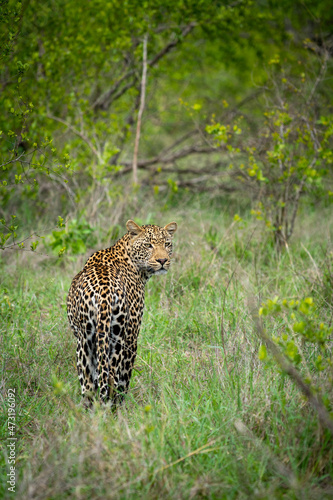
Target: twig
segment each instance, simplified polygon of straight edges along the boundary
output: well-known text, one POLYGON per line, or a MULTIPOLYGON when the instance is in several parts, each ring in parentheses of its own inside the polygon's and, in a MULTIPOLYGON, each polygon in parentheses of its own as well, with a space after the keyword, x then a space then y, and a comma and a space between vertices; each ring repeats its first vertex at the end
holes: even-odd
POLYGON ((319 73, 308 98, 305 105, 309 105, 313 97, 318 85, 322 79, 326 71, 328 58, 329 58, 329 52, 325 49, 323 61, 319 73))
MULTIPOLYGON (((18 246, 24 244, 27 240, 31 239, 36 236, 39 237, 37 233, 35 232, 34 231, 31 235, 18 242, 15 241, 15 238, 13 243, 7 246, 0 246, 0 250, 9 250, 16 249, 16 247, 20 248, 20 250, 31 251, 33 250, 29 250, 25 249, 22 247, 20 247, 18 246)), ((34 253, 38 253, 40 252, 35 252, 34 250, 34 253)))
POLYGON ((134 149, 133 162, 133 180, 134 184, 138 184, 137 162, 139 143, 140 139, 141 127, 141 122, 145 104, 146 79, 147 71, 147 45, 148 35, 146 34, 143 41, 143 64, 142 71, 141 90, 140 105, 138 115, 136 133, 134 149))
POLYGON ((290 469, 285 466, 261 440, 255 436, 251 430, 239 419, 234 422, 234 425, 239 434, 249 439, 259 448, 265 452, 278 474, 287 478, 292 487, 295 487, 297 484, 297 478, 290 469))
POLYGON ((102 159, 100 154, 93 144, 92 143, 87 136, 78 130, 72 125, 64 120, 58 117, 51 115, 47 115, 47 117, 60 123, 61 123, 71 130, 74 134, 81 138, 89 147, 93 153, 97 158, 99 163, 102 163, 102 159))
POLYGON ((288 241, 292 234, 294 229, 295 221, 297 213, 300 197, 307 177, 308 176, 304 175, 299 186, 299 188, 296 194, 295 199, 293 211, 291 219, 288 233, 286 235, 286 240, 288 241))
POLYGON ((171 151, 176 147, 178 146, 192 136, 197 134, 197 131, 195 130, 190 130, 182 136, 169 146, 163 149, 162 153, 161 151, 161 156, 163 156, 167 153, 171 151))
POLYGON ((68 194, 70 200, 74 208, 76 207, 75 200, 75 194, 65 181, 62 178, 51 173, 50 176, 50 178, 57 182, 61 184, 62 186, 68 194))
MULTIPOLYGON (((21 157, 27 154, 25 151, 18 156, 0 165, 0 169, 1 168, 7 165, 15 162, 20 161, 21 157)), ((35 152, 35 151, 36 150, 32 151, 35 152)), ((30 152, 29 154, 31 154, 30 152)))
MULTIPOLYGON (((107 110, 109 108, 113 101, 115 101, 121 97, 124 94, 132 87, 135 85, 137 79, 134 76, 133 80, 128 83, 114 95, 113 99, 112 99, 109 101, 107 106, 103 106, 103 110, 107 110)), ((134 71, 133 72, 134 74, 134 71)))
POLYGON ((301 247, 302 247, 309 257, 315 269, 317 276, 317 277, 319 280, 321 276, 317 265, 314 259, 308 249, 304 246, 302 242, 301 243, 301 247))
POLYGON ((200 453, 204 453, 206 452, 213 451, 212 449, 208 449, 206 448, 212 445, 216 442, 216 439, 215 439, 211 441, 184 456, 175 461, 168 464, 154 471, 154 474, 158 474, 157 473, 167 469, 178 463, 179 463, 192 456, 200 453))

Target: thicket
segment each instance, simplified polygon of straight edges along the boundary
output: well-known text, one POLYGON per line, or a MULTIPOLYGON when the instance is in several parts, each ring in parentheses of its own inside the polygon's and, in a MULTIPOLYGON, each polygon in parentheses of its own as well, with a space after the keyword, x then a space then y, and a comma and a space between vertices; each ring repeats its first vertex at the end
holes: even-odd
MULTIPOLYGON (((270 493, 268 485, 273 473, 285 478, 272 487, 273 495, 300 495, 306 475, 309 475, 308 496, 315 495, 314 482, 320 481, 319 497, 331 488, 330 447, 332 443, 332 246, 329 222, 332 201, 332 18, 329 2, 317 0, 306 6, 303 2, 90 1, 84 5, 76 0, 1 1, 0 73, 0 246, 2 267, 1 295, 2 341, 5 353, 2 365, 3 406, 9 381, 12 383, 22 366, 22 352, 31 360, 17 383, 22 394, 22 413, 30 404, 38 406, 39 391, 44 402, 52 392, 51 415, 61 415, 68 428, 63 434, 76 446, 72 431, 86 435, 85 418, 71 401, 79 402, 78 395, 63 380, 76 380, 71 358, 46 334, 48 355, 38 337, 38 324, 31 320, 34 332, 21 322, 20 309, 31 317, 40 308, 53 318, 49 305, 18 276, 12 283, 7 278, 15 265, 23 277, 27 271, 18 262, 36 262, 46 275, 64 276, 66 285, 55 285, 55 296, 61 302, 79 260, 83 262, 89 250, 108 245, 123 234, 125 217, 156 224, 168 211, 185 226, 191 224, 195 237, 186 229, 180 247, 193 266, 180 263, 180 276, 163 285, 153 285, 150 307, 161 323, 148 314, 146 321, 158 334, 142 345, 151 352, 144 358, 143 383, 134 376, 134 384, 139 383, 139 402, 135 403, 136 387, 119 418, 133 424, 138 438, 129 438, 130 448, 140 447, 140 460, 147 465, 146 450, 155 453, 149 474, 139 483, 142 492, 157 496, 160 488, 165 496, 169 479, 175 493, 180 483, 192 496, 200 495, 214 498, 214 481, 223 486, 216 471, 211 475, 199 459, 202 481, 189 487, 176 473, 172 480, 167 475, 154 491, 154 476, 185 459, 218 447, 216 460, 228 463, 215 433, 220 412, 234 423, 239 435, 262 451, 267 463, 253 462, 254 469, 263 467, 259 490, 252 471, 231 468, 241 484, 240 477, 245 474, 247 485, 242 494, 260 495, 270 493), (193 445, 193 437, 184 423, 184 450, 176 451, 173 436, 177 420, 166 430, 170 444, 158 446, 160 422, 167 418, 161 401, 183 415, 188 424, 207 417, 211 431, 193 445), (298 229, 314 216, 318 222, 322 213, 322 237, 309 250, 298 229), (179 380, 174 385, 168 377, 159 390, 152 374, 156 350, 157 368, 172 371, 179 361, 179 380), (257 389, 263 391, 262 374, 265 369, 276 390, 268 408, 255 392, 255 375, 259 380, 257 389), (163 359, 163 336, 172 324, 170 332, 181 337, 175 344, 168 336, 172 351, 166 351, 171 364, 168 367, 163 359), (292 438, 296 450, 290 451, 292 472, 282 464, 286 462, 279 440, 285 444, 292 438), (46 381, 41 389, 35 375, 36 359, 41 355, 40 368, 46 381), (301 435, 295 435, 301 413, 297 404, 308 413, 301 435), (290 418, 288 404, 295 414, 290 435, 281 429, 290 418), (224 404, 220 392, 227 389, 231 412, 221 410, 224 404), (292 285, 274 268, 286 265, 292 285), (233 334, 240 333, 243 343, 232 349, 233 334), (279 407, 281 423, 266 416, 279 407), (296 454, 308 444, 310 451, 304 459, 296 454), (202 251, 191 252, 185 243, 194 242, 202 251), (59 367, 51 370, 53 378, 46 374, 49 360, 59 367), (253 416, 262 407, 267 413, 261 420, 253 416), (185 378, 187 362, 195 384, 185 378), (200 370, 208 370, 207 378, 197 375, 196 361, 200 370), (248 394, 241 394, 241 384, 251 384, 248 394), (200 410, 201 386, 207 411, 200 410), (165 319, 157 306, 160 291, 165 319), (256 401, 247 413, 246 397, 256 401), (144 416, 131 417, 144 404, 144 416), (236 370, 237 360, 244 363, 245 371, 236 370), (304 267, 310 261, 315 278, 304 267), (251 353, 247 359, 244 345, 248 345, 251 353), (181 315, 181 322, 174 324, 174 316, 181 315), (247 291, 245 273, 252 284, 247 291), (66 356, 58 365, 57 356, 66 356), (247 311, 245 320, 240 303, 247 311), (208 354, 213 349, 215 362, 208 354), (170 306, 173 297, 177 306, 170 306)), ((33 410, 34 418, 22 420, 22 453, 28 448, 25 444, 26 422, 36 427, 46 416, 33 410)), ((79 473, 66 479, 67 488, 85 475, 71 454, 71 467, 78 467, 79 473)), ((32 475, 37 473, 44 444, 37 448, 32 475)), ((230 489, 223 483, 225 494, 237 498, 237 487, 230 489)), ((22 489, 31 487, 26 464, 22 489)), ((64 453, 60 438, 54 461, 64 453)), ((116 431, 121 447, 127 447, 118 427, 116 431)), ((230 448, 237 462, 237 439, 230 448)), ((62 341, 71 352, 70 340, 62 334, 62 341)), ((89 464, 88 439, 83 462, 89 464)), ((106 427, 95 438, 107 438, 106 427)), ((110 440, 103 453, 112 454, 110 440)), ((140 476, 135 460, 131 466, 140 476)), ((65 328, 65 313, 60 323, 65 328)), ((94 469, 105 480, 104 473, 94 469)))

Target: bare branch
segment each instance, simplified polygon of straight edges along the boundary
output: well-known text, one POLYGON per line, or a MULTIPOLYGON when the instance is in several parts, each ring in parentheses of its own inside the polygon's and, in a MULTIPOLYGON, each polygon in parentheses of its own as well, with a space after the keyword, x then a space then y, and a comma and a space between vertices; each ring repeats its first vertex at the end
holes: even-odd
MULTIPOLYGON (((207 147, 201 146, 188 146, 173 154, 163 158, 164 157, 157 156, 149 159, 139 160, 138 165, 139 168, 146 168, 153 165, 160 164, 158 163, 165 164, 172 163, 180 159, 192 154, 207 154, 218 151, 222 151, 222 148, 207 147)), ((132 165, 132 163, 127 161, 123 161, 121 165, 128 166, 132 165)))
MULTIPOLYGON (((225 172, 217 172, 213 175, 201 175, 191 178, 181 180, 177 180, 175 184, 179 188, 188 188, 195 192, 209 192, 232 193, 236 192, 237 188, 233 186, 227 185, 225 179, 223 182, 219 182, 220 179, 229 175, 225 172)), ((154 179, 151 177, 147 177, 144 182, 146 186, 153 185, 151 184, 157 185, 160 191, 163 191, 170 188, 169 184, 166 180, 154 182, 154 179)))
MULTIPOLYGON (((209 174, 213 176, 217 169, 223 166, 226 167, 227 165, 221 162, 216 162, 213 164, 211 164, 206 167, 200 169, 187 167, 187 168, 168 167, 164 167, 161 171, 163 173, 176 173, 179 175, 195 174, 193 175, 209 174)), ((160 172, 157 168, 148 168, 148 166, 138 164, 138 168, 140 169, 149 171, 149 175, 153 175, 160 172)), ((117 172, 115 172, 114 176, 118 177, 129 173, 132 169, 130 165, 117 172)))
POLYGON ((144 38, 143 45, 143 62, 142 73, 141 88, 140 105, 138 115, 136 133, 134 148, 133 163, 133 180, 134 184, 138 184, 137 164, 138 152, 140 138, 141 128, 141 124, 142 116, 145 104, 146 79, 147 71, 147 43, 148 35, 146 34, 144 38))
MULTIPOLYGON (((217 170, 222 167, 226 168, 225 169, 222 175, 231 175, 226 170, 228 164, 220 161, 210 164, 203 168, 197 169, 199 168, 193 168, 187 167, 187 168, 167 167, 163 167, 162 172, 165 173, 176 173, 179 175, 188 175, 186 174, 202 175, 207 174, 211 176, 215 175, 217 170)), ((153 173, 159 171, 155 169, 150 171, 153 173)))
POLYGON ((209 175, 196 177, 191 179, 178 181, 176 186, 183 188, 195 188, 199 192, 204 192, 209 190, 207 184, 204 183, 207 181, 213 181, 215 185, 211 188, 215 191, 217 190, 230 193, 237 191, 235 188, 229 186, 218 184, 216 178, 220 176, 225 176, 225 171, 219 174, 221 175, 216 175, 213 177, 209 175))

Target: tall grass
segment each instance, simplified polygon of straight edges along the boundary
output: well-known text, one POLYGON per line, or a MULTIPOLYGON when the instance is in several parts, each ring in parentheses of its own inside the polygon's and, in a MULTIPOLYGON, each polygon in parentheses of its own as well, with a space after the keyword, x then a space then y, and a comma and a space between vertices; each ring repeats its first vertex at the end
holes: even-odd
MULTIPOLYGON (((90 413, 82 407, 75 362, 75 340, 68 327, 65 308, 65 300, 71 279, 82 266, 86 256, 76 258, 64 257, 61 264, 55 265, 54 260, 22 253, 2 257, 1 302, 1 325, 2 465, 1 498, 13 498, 6 485, 7 389, 16 388, 16 437, 17 498, 31 499, 96 498, 142 498, 147 499, 232 498, 331 498, 333 493, 333 439, 320 425, 316 415, 295 386, 274 364, 264 365, 258 358, 259 341, 252 316, 253 305, 258 308, 262 300, 277 295, 291 297, 315 294, 321 299, 322 315, 332 317, 332 303, 329 299, 328 255, 332 248, 330 236, 323 228, 323 213, 312 216, 302 215, 298 232, 288 250, 277 256, 268 236, 251 222, 236 224, 226 210, 202 206, 199 212, 180 207, 162 212, 152 204, 148 221, 162 224, 175 220, 179 223, 173 266, 166 277, 152 279, 147 286, 146 304, 135 370, 126 401, 114 415, 96 405, 90 413)), ((281 324, 277 322, 271 328, 281 331, 281 324)), ((138 214, 138 220, 145 222, 144 212, 138 214)))

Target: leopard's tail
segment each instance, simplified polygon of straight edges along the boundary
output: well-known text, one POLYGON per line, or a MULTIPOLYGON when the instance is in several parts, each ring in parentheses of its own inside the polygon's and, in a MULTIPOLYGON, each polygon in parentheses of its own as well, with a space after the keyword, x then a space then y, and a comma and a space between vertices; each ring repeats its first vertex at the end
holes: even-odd
POLYGON ((106 403, 110 396, 110 368, 109 363, 110 341, 110 332, 112 320, 112 309, 107 302, 102 302, 98 308, 97 321, 97 358, 98 374, 99 396, 101 402, 106 403))

